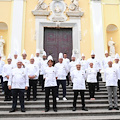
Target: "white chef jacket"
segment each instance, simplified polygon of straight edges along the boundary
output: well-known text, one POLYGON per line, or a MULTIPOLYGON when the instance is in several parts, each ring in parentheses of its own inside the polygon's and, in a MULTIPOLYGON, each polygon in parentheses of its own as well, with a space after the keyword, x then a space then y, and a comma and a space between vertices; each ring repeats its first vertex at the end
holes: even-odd
POLYGON ((81 70, 86 70, 88 68, 88 64, 87 60, 81 60, 81 70))
POLYGON ((63 63, 56 63, 55 65, 56 73, 58 78, 56 79, 61 80, 66 80, 66 76, 67 76, 69 70, 67 65, 63 63))
POLYGON ((32 76, 36 75, 37 76, 33 79, 38 79, 39 75, 39 67, 35 64, 29 64, 26 69, 27 69, 27 72, 28 76, 32 76))
POLYGON ((94 68, 88 68, 86 71, 87 78, 87 82, 92 83, 97 83, 97 70, 94 68))
POLYGON ((113 66, 116 70, 117 68, 118 74, 118 80, 120 80, 120 62, 116 63, 114 63, 113 66))
POLYGON ((2 75, 3 66, 5 65, 5 62, 1 60, 0 61, 0 75, 2 75))
POLYGON ((72 73, 75 69, 76 71, 76 61, 72 61, 69 63, 69 67, 70 75, 70 77, 72 73))
POLYGON ((110 57, 105 57, 102 61, 103 70, 104 68, 105 70, 108 66, 108 58, 110 57))
POLYGON ((105 73, 106 86, 119 86, 117 85, 118 79, 118 72, 116 68, 114 67, 109 68, 111 67, 106 68, 108 69, 105 69, 104 75, 105 73))
POLYGON ((12 64, 5 64, 3 67, 2 73, 3 79, 4 82, 9 80, 9 78, 8 80, 6 76, 8 75, 10 77, 13 67, 12 64))
POLYGON ((98 73, 100 69, 102 69, 100 61, 95 58, 94 59, 90 58, 86 61, 88 61, 88 69, 90 67, 89 64, 91 60, 93 63, 93 69, 94 67, 97 71, 98 73))
POLYGON ((85 82, 86 74, 85 76, 85 71, 81 70, 76 70, 78 69, 74 70, 74 72, 72 74, 71 79, 72 77, 73 86, 73 90, 85 90, 86 88, 85 82))
POLYGON ((12 64, 13 68, 17 68, 17 65, 18 59, 14 59, 13 57, 12 62, 12 64))
POLYGON ((8 86, 11 86, 11 89, 25 89, 26 86, 30 87, 29 86, 29 82, 27 73, 25 68, 14 68, 14 70, 13 68, 8 82, 8 86))
POLYGON ((67 58, 63 58, 63 63, 69 64, 70 62, 71 61, 67 58))
POLYGON ((42 61, 41 63, 42 59, 41 57, 34 57, 35 62, 33 63, 37 65, 38 65, 39 69, 39 74, 42 75, 43 75, 42 66, 42 61))
POLYGON ((30 64, 29 60, 25 59, 23 59, 22 62, 25 66, 26 67, 30 64))
POLYGON ((45 72, 45 87, 52 87, 57 86, 56 77, 56 71, 55 67, 51 66, 53 67, 46 67, 45 72))

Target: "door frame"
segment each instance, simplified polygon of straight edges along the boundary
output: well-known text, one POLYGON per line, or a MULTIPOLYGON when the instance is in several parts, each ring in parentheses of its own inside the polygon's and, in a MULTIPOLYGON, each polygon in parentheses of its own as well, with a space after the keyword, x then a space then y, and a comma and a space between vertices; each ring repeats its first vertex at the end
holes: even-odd
POLYGON ((81 32, 81 21, 80 17, 76 19, 71 19, 68 21, 63 22, 59 23, 50 21, 48 21, 45 17, 41 18, 38 16, 36 16, 36 48, 39 49, 40 49, 40 54, 42 55, 44 48, 44 28, 47 27, 53 28, 54 26, 54 28, 58 26, 59 24, 59 28, 72 28, 72 38, 73 48, 72 53, 74 53, 78 59, 79 58, 81 57, 80 52, 80 48, 81 32))

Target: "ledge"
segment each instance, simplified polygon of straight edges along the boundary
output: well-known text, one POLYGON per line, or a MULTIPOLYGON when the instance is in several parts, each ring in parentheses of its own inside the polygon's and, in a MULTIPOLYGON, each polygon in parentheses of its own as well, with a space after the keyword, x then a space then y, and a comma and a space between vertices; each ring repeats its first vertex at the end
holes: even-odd
POLYGON ((50 11, 38 10, 36 11, 32 11, 32 14, 35 16, 48 16, 50 13, 50 11))
POLYGON ((84 12, 78 11, 71 12, 73 11, 69 12, 66 12, 67 16, 70 17, 82 17, 84 14, 84 12))

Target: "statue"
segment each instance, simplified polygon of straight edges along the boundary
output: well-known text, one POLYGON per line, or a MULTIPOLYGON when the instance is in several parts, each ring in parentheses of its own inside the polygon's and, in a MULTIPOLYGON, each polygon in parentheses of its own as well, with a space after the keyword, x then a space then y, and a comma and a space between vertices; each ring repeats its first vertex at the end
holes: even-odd
POLYGON ((70 3, 69 10, 72 11, 81 11, 80 7, 79 6, 79 0, 71 0, 71 5, 70 3))
POLYGON ((62 12, 62 11, 59 6, 58 3, 55 7, 55 12, 58 13, 62 12))
POLYGON ((4 52, 3 47, 5 43, 5 39, 4 41, 3 36, 0 36, 0 51, 2 58, 4 56, 4 52))
POLYGON ((48 7, 46 3, 44 3, 44 0, 39 0, 38 4, 35 9, 36 10, 46 10, 48 7))
POLYGON ((116 56, 115 55, 115 43, 112 39, 112 36, 111 39, 108 43, 109 49, 110 47, 109 51, 109 55, 112 57, 116 56))

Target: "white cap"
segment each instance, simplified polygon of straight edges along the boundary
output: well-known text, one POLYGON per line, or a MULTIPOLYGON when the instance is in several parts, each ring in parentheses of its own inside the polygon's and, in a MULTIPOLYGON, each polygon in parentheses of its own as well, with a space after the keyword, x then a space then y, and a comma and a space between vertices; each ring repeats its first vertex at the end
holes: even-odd
POLYGON ((116 52, 115 59, 119 59, 119 54, 117 53, 116 52))
POLYGON ((82 57, 85 56, 82 52, 82 57))
POLYGON ((24 49, 22 54, 26 54, 26 53, 25 49, 24 49))
POLYGON ((32 53, 30 59, 34 59, 34 55, 32 53))
POLYGON ((63 58, 63 53, 59 53, 59 59, 62 58, 63 58))
POLYGON ((72 57, 76 57, 76 55, 74 54, 72 54, 72 57))
POLYGON ((77 59, 76 61, 76 65, 81 65, 80 59, 77 59))
POLYGON ((47 59, 48 61, 51 60, 53 61, 53 58, 50 54, 47 59))
POLYGON ((43 56, 47 56, 45 51, 43 51, 43 56))
POLYGON ((36 49, 36 53, 40 53, 40 49, 36 49))
POLYGON ((23 57, 19 56, 18 55, 17 62, 22 62, 22 58, 23 57))
POLYGON ((109 53, 107 52, 109 51, 105 50, 105 54, 109 53))
POLYGON ((9 54, 7 59, 12 59, 11 54, 9 54))
POLYGON ((94 51, 92 49, 91 55, 95 55, 94 51))
POLYGON ((94 62, 92 61, 94 60, 91 60, 90 59, 89 64, 94 62))
POLYGON ((113 62, 112 58, 109 56, 108 58, 108 62, 111 62, 109 61, 113 62))
POLYGON ((14 55, 18 55, 18 54, 17 50, 14 50, 14 55))

